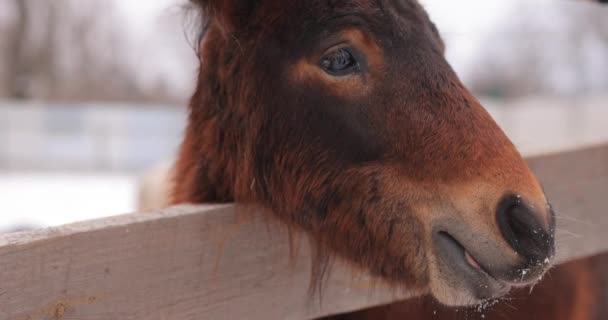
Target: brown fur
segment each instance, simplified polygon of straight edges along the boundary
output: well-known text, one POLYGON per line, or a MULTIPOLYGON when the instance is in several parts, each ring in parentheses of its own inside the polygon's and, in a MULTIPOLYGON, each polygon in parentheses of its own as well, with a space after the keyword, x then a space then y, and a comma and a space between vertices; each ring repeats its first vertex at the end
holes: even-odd
MULTIPOLYGON (((475 253, 487 264, 501 259, 500 266, 516 266, 524 263, 502 238, 495 222, 494 211, 500 197, 509 192, 521 194, 548 227, 552 223, 541 188, 512 144, 475 98, 466 90, 445 60, 443 42, 422 7, 413 0, 300 1, 240 0, 210 1, 194 1, 207 20, 200 46, 201 65, 196 90, 191 100, 189 122, 176 166, 174 202, 237 202, 264 206, 286 223, 304 230, 312 237, 320 252, 342 257, 392 284, 413 289, 446 293, 441 298, 450 303, 469 303, 472 297, 457 297, 459 287, 449 287, 447 280, 437 280, 440 275, 431 236, 438 226, 455 226, 469 244, 480 238, 488 240, 475 253), (365 57, 365 71, 353 76, 338 78, 324 74, 316 63, 327 48, 337 43, 345 43, 360 50, 365 57)), ((541 268, 525 277, 531 281, 545 270, 541 268)))

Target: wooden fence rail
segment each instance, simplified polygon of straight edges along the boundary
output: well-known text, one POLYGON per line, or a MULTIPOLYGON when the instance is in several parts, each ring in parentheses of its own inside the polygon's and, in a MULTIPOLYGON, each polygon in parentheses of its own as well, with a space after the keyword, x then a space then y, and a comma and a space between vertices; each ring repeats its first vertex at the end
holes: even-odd
MULTIPOLYGON (((149 214, 131 214, 22 233, 0 235, 0 319, 21 320, 120 320, 135 319, 156 320, 223 319, 305 319, 367 307, 414 295, 416 292, 395 292, 373 282, 364 275, 343 265, 335 266, 322 298, 309 299, 310 250, 304 236, 296 234, 290 247, 286 229, 258 209, 225 205, 221 206, 181 206, 149 214)), ((560 261, 608 250, 608 220, 604 203, 608 200, 608 145, 533 158, 528 161, 545 187, 558 212, 558 257, 560 261)))

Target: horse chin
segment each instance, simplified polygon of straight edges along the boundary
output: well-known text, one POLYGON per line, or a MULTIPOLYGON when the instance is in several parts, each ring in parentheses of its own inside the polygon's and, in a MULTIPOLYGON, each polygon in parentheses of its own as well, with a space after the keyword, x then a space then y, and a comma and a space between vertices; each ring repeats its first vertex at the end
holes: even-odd
POLYGON ((440 276, 431 278, 430 287, 431 293, 436 300, 442 304, 449 306, 468 306, 482 304, 485 302, 498 298, 499 298, 509 292, 509 288, 499 285, 493 284, 491 290, 485 290, 484 296, 480 297, 480 293, 463 279, 449 276, 443 278, 440 276), (487 295, 492 290, 494 294, 487 295))

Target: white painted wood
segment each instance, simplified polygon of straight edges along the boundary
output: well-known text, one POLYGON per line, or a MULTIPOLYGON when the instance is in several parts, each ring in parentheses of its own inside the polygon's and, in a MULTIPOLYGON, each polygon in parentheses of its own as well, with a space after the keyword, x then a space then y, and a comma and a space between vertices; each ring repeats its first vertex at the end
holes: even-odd
MULTIPOLYGON (((148 214, 130 214, 24 233, 0 235, 0 319, 23 320, 49 319, 76 320, 136 319, 155 320, 226 319, 304 319, 353 310, 388 302, 419 294, 415 292, 395 292, 344 265, 335 266, 322 298, 309 299, 310 251, 306 238, 296 233, 292 252, 286 228, 259 209, 234 206, 190 206, 186 205, 148 214)), ((600 147, 529 159, 529 163, 543 183, 559 214, 558 244, 560 261, 608 250, 606 209, 605 202, 608 198, 608 145, 600 147)))

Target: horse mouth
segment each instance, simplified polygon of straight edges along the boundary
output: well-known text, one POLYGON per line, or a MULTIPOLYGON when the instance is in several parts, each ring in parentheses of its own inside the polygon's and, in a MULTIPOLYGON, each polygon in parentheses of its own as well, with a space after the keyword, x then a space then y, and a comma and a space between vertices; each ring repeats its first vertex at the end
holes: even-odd
POLYGON ((434 241, 437 247, 438 259, 443 266, 448 269, 442 272, 449 283, 455 283, 466 286, 463 291, 468 291, 473 304, 500 297, 508 293, 511 288, 511 284, 499 280, 492 276, 488 269, 478 262, 478 261, 457 239, 447 232, 440 231, 434 234, 434 241))

